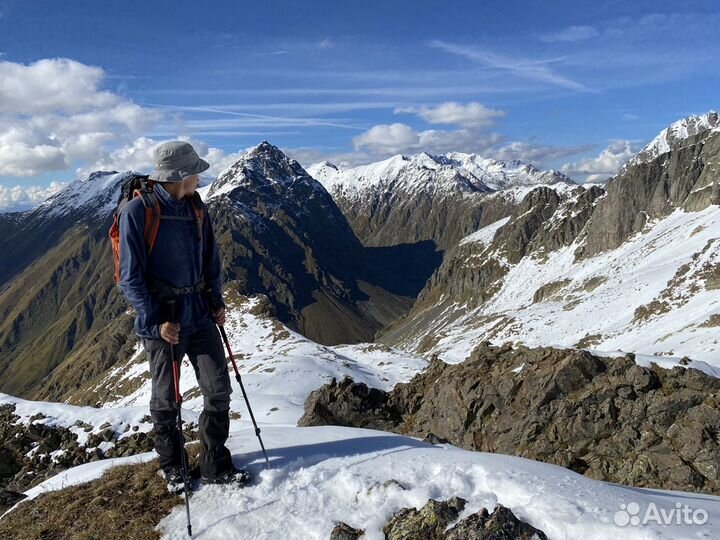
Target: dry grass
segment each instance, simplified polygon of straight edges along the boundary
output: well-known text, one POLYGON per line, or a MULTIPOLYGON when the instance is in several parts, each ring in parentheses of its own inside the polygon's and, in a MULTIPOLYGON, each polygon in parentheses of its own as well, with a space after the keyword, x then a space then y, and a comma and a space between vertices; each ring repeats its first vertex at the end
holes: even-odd
MULTIPOLYGON (((182 496, 168 494, 164 482, 158 474, 158 461, 154 460, 149 463, 114 467, 105 472, 101 478, 87 483, 42 495, 34 500, 20 504, 17 509, 0 521, 0 538, 10 540, 148 540, 160 538, 160 533, 154 529, 174 506, 183 504, 182 496)), ((198 450, 197 445, 187 447, 192 463, 198 450)))

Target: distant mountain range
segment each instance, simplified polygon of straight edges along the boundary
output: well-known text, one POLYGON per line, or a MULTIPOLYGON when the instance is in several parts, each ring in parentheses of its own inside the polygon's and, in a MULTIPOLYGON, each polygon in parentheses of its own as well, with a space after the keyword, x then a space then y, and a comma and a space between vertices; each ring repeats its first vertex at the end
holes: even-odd
MULTIPOLYGON (((490 160, 471 154, 398 156, 366 166, 343 169, 326 162, 304 169, 272 145, 264 141, 200 191, 208 205, 221 247, 228 300, 238 295, 265 294, 276 318, 321 344, 380 340, 428 356, 436 353, 460 361, 478 339, 536 344, 631 350, 708 359, 717 349, 713 336, 720 304, 717 237, 720 137, 716 112, 674 123, 626 165, 607 185, 579 185, 557 171, 541 171, 526 163, 490 160)), ((111 367, 128 358, 138 345, 132 333, 132 313, 113 283, 107 232, 119 191, 119 174, 108 170, 73 183, 31 211, 0 215, 0 369, 0 390, 22 396, 60 400, 79 395, 103 377, 111 367)))

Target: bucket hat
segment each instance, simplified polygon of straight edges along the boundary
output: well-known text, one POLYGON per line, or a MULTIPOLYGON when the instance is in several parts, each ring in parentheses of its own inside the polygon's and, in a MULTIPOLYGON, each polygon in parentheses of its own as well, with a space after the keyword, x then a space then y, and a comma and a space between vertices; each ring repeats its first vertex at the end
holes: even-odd
POLYGON ((181 141, 171 141, 158 145, 154 150, 153 154, 156 169, 149 175, 149 179, 160 182, 180 182, 184 177, 200 173, 208 169, 210 164, 200 158, 189 143, 181 141))

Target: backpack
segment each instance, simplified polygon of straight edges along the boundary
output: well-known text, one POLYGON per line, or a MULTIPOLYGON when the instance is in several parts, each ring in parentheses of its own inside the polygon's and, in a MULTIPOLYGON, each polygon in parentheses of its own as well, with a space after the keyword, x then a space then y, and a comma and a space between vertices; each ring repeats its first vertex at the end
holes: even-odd
POLYGON ((120 249, 119 226, 120 216, 126 205, 136 197, 140 197, 145 208, 146 215, 144 236, 147 249, 147 256, 151 253, 155 243, 161 220, 165 219, 170 220, 197 221, 200 242, 202 247, 203 237, 204 207, 199 193, 195 192, 191 200, 196 218, 162 215, 158 198, 153 189, 155 182, 151 180, 145 175, 130 173, 123 182, 116 210, 113 216, 113 222, 109 231, 114 262, 114 278, 117 285, 120 280, 120 249))

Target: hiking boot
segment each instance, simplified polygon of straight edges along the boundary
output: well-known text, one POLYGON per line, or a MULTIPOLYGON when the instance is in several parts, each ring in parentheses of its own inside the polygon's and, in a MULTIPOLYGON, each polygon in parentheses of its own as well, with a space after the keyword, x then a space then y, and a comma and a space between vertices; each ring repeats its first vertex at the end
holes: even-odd
POLYGON ((159 472, 167 484, 166 486, 169 493, 174 494, 179 494, 183 492, 185 487, 184 479, 180 468, 168 468, 159 472))
POLYGON ((234 467, 219 474, 213 478, 203 477, 202 479, 205 484, 213 484, 234 485, 238 487, 243 487, 252 481, 252 476, 250 472, 244 469, 236 469, 234 467))

